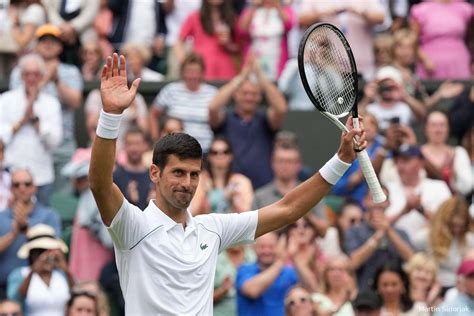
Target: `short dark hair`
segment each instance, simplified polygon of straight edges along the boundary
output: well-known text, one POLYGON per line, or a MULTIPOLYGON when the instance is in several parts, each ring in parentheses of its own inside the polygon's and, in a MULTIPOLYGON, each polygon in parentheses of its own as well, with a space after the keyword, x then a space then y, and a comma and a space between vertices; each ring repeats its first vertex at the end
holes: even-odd
POLYGON ((188 54, 187 54, 182 63, 181 62, 180 72, 182 73, 186 65, 191 64, 198 64, 201 68, 204 73, 205 69, 205 63, 203 57, 199 54, 192 52, 188 54))
POLYGON ((135 125, 132 125, 126 130, 124 136, 124 140, 128 135, 135 134, 140 134, 146 141, 146 133, 139 127, 135 125))
POLYGON ((185 133, 172 133, 165 136, 157 142, 154 145, 152 162, 159 167, 162 172, 167 163, 169 155, 176 155, 180 159, 202 159, 202 149, 198 141, 193 137, 185 133))

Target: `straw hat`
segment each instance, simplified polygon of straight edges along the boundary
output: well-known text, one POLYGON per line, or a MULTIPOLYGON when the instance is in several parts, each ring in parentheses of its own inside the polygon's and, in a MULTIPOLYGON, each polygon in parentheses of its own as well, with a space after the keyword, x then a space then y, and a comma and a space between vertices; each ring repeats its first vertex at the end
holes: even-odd
POLYGON ((42 224, 38 224, 28 229, 26 236, 28 241, 23 245, 20 248, 17 253, 18 257, 22 259, 27 259, 31 250, 34 249, 58 249, 65 253, 68 252, 68 248, 66 244, 62 240, 55 237, 55 233, 54 228, 48 225, 42 224))

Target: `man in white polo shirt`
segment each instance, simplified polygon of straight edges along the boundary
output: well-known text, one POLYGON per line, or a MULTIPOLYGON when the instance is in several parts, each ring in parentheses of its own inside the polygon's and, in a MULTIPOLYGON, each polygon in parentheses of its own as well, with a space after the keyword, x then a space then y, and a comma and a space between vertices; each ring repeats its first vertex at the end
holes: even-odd
POLYGON ((362 131, 352 128, 350 119, 346 125, 351 131, 343 135, 338 153, 315 175, 287 194, 280 201, 259 210, 236 214, 219 214, 201 215, 193 218, 187 209, 197 187, 202 166, 202 149, 194 138, 184 133, 170 134, 155 144, 152 164, 150 168, 150 177, 155 186, 156 196, 143 211, 129 203, 112 180, 116 141, 122 113, 130 104, 135 96, 140 80, 136 79, 129 90, 127 86, 125 59, 115 54, 113 58, 109 56, 102 72, 101 91, 103 106, 93 146, 89 175, 90 185, 104 222, 107 226, 114 242, 116 260, 125 301, 126 315, 212 315, 213 280, 218 253, 233 244, 252 241, 259 236, 294 222, 308 212, 331 188, 355 158, 352 140, 355 135, 361 136, 361 148, 366 146, 362 131))

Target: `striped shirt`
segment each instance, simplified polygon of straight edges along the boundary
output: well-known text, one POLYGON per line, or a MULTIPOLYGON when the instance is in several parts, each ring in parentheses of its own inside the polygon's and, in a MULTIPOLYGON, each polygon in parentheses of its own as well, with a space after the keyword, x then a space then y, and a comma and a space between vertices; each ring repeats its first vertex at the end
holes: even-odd
POLYGON ((188 90, 183 81, 169 83, 162 89, 155 99, 154 104, 160 111, 165 111, 170 116, 178 118, 182 120, 184 124, 184 131, 197 139, 202 147, 204 152, 207 152, 213 137, 213 134, 208 122, 208 106, 211 100, 217 94, 217 88, 207 84, 201 84, 199 90, 195 92, 188 90))

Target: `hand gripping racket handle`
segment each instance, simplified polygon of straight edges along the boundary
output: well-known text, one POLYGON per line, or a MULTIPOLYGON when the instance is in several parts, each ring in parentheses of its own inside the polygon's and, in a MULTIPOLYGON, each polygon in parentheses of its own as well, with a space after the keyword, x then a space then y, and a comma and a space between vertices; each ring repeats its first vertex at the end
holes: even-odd
MULTIPOLYGON (((382 189, 377 177, 370 159, 365 149, 363 151, 357 152, 357 156, 359 161, 362 172, 365 178, 372 195, 372 200, 376 203, 381 203, 385 201, 386 197, 382 189)), ((353 124, 354 128, 359 128, 359 120, 356 116, 353 120, 353 124)))

